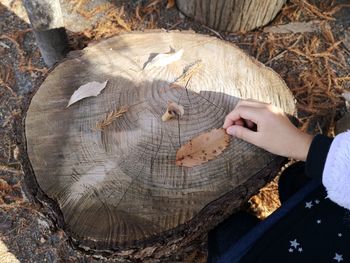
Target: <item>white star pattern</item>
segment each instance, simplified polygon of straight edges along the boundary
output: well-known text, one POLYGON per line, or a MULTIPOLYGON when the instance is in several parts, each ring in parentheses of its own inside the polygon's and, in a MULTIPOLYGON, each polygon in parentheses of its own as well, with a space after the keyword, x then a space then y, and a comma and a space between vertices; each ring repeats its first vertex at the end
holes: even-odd
POLYGON ((317 224, 321 224, 321 220, 319 219, 315 222, 317 222, 317 224))
POLYGON ((337 261, 338 262, 343 261, 343 256, 340 254, 335 253, 335 257, 333 259, 337 261))
POLYGON ((297 241, 297 239, 292 240, 294 241, 288 241, 290 242, 290 246, 296 248, 300 245, 297 241))
POLYGON ((294 249, 290 248, 287 250, 291 253, 294 251, 292 250, 294 249))
POLYGON ((342 237, 342 233, 338 233, 338 237, 342 237))
POLYGON ((307 208, 311 209, 312 205, 313 207, 312 201, 308 202, 305 203, 305 208, 307 208))
POLYGON ((315 202, 315 204, 319 204, 321 202, 317 199, 313 202, 315 202))
POLYGON ((300 246, 298 249, 299 252, 302 252, 303 250, 300 246))

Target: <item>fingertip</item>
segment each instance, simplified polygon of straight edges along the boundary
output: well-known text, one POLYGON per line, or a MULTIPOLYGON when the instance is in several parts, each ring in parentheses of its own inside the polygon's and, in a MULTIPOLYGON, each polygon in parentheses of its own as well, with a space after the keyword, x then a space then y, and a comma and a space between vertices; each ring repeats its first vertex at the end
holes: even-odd
POLYGON ((227 115, 224 121, 223 128, 225 129, 232 125, 234 122, 230 117, 231 116, 227 115))
POLYGON ((227 134, 234 136, 235 135, 235 131, 234 126, 231 126, 226 129, 227 134))
POLYGON ((223 128, 226 129, 231 125, 229 121, 225 120, 224 125, 223 123, 223 128))
POLYGON ((257 133, 246 128, 242 126, 237 125, 233 125, 229 127, 226 130, 227 133, 235 137, 243 140, 256 145, 257 135, 257 133))

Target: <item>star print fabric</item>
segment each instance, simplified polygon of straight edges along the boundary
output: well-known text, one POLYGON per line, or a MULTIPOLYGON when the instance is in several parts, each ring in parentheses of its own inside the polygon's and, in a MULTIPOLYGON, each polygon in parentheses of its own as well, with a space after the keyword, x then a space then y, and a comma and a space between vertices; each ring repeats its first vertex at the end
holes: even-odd
POLYGON ((326 192, 323 186, 320 186, 310 194, 275 225, 261 238, 256 242, 246 255, 242 258, 240 262, 252 262, 256 263, 275 262, 281 262, 285 263, 292 262, 315 262, 320 263, 324 262, 331 263, 342 262, 340 263, 350 262, 350 232, 349 211, 339 206, 327 198, 326 192))

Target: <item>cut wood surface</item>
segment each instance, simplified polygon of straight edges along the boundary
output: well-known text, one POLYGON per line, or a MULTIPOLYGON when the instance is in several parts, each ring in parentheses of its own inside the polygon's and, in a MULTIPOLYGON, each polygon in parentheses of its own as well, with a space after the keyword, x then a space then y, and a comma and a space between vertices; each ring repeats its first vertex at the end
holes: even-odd
POLYGON ((242 0, 177 0, 177 5, 181 12, 199 22, 217 30, 228 32, 243 31, 248 31, 267 24, 275 17, 287 0, 248 0, 250 1, 242 0))
POLYGON ((62 212, 67 230, 79 244, 100 249, 114 249, 143 248, 156 243, 158 248, 168 245, 175 250, 181 246, 173 246, 185 239, 189 242, 220 222, 258 190, 276 170, 282 159, 243 141, 232 138, 224 151, 214 159, 195 167, 189 168, 176 165, 176 153, 184 143, 203 133, 222 126, 226 114, 234 108, 240 98, 250 98, 271 103, 282 108, 292 115, 295 107, 293 97, 283 81, 275 72, 249 57, 233 45, 214 38, 188 32, 174 32, 152 32, 124 34, 90 46, 59 65, 51 72, 34 96, 27 113, 26 122, 27 151, 39 186, 49 197, 57 202, 62 212), (108 83, 98 96, 85 98, 66 108, 70 97, 80 86, 95 81, 108 83), (180 59, 162 67, 145 67, 146 63, 159 54, 184 49, 180 59), (170 100, 184 107, 184 115, 164 122, 162 118, 170 100), (95 126, 111 114, 125 108, 125 110, 101 129, 95 126), (202 64, 188 77, 188 71, 198 60, 202 64), (187 79, 186 83, 179 81, 174 87, 174 83, 185 75, 187 79))

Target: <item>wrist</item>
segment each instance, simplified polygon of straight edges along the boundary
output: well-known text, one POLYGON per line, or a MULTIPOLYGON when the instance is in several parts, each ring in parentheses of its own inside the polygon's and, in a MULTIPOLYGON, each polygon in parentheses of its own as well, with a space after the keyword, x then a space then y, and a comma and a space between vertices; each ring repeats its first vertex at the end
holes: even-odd
POLYGON ((314 136, 300 131, 298 130, 297 138, 291 147, 295 149, 291 152, 290 157, 294 159, 302 161, 306 161, 307 156, 312 142, 314 136))

